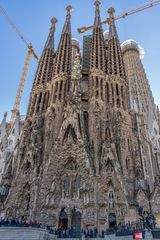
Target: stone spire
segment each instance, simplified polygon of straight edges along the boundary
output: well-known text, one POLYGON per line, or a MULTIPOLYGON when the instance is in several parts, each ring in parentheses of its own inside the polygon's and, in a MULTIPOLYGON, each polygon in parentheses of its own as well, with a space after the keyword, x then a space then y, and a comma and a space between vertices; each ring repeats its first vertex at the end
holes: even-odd
POLYGON ((115 9, 113 8, 109 8, 108 11, 109 16, 110 20, 108 44, 108 49, 107 66, 107 71, 108 75, 117 75, 123 78, 126 78, 124 64, 122 55, 121 50, 120 43, 119 41, 117 32, 114 19, 114 15, 115 9))
POLYGON ((90 62, 89 85, 89 129, 90 147, 92 147, 93 151, 93 161, 94 169, 93 169, 96 174, 99 174, 99 164, 100 162, 99 155, 101 143, 101 134, 102 130, 100 125, 100 121, 97 119, 103 118, 102 115, 104 111, 105 101, 105 92, 104 92, 106 73, 106 54, 105 45, 102 26, 101 27, 100 8, 99 10, 100 5, 100 1, 96 0, 95 3, 95 16, 93 32, 92 37, 91 49, 90 62))
POLYGON ((90 70, 93 71, 96 69, 97 69, 103 72, 106 72, 106 60, 105 45, 104 41, 103 32, 101 24, 100 12, 99 5, 100 7, 100 2, 101 1, 97 0, 95 2, 95 16, 93 33, 92 38, 91 54, 90 61, 90 70))
POLYGON ((2 137, 2 138, 6 135, 6 131, 7 119, 7 112, 5 112, 3 118, 3 119, 0 125, 0 130, 1 132, 0 137, 2 137))
POLYGON ((66 33, 71 34, 71 22, 70 24, 71 14, 70 13, 72 9, 72 5, 71 7, 70 5, 66 7, 67 12, 66 16, 66 20, 62 31, 62 34, 66 33))
POLYGON ((50 81, 51 79, 53 69, 53 65, 54 49, 54 40, 55 26, 57 22, 57 20, 54 16, 51 20, 51 25, 49 35, 45 44, 45 46, 41 57, 39 61, 39 63, 35 77, 34 84, 35 85, 43 84, 50 81))
POLYGON ((51 20, 51 26, 48 38, 47 39, 42 55, 39 61, 38 67, 35 76, 35 78, 33 86, 33 91, 32 91, 29 105, 28 110, 28 114, 31 115, 38 113, 47 109, 48 105, 49 97, 49 92, 46 88, 46 84, 51 81, 53 70, 54 61, 53 63, 54 55, 54 39, 55 27, 57 20, 54 16, 51 20))
POLYGON ((51 23, 50 32, 45 45, 44 49, 48 49, 47 48, 52 50, 53 52, 54 50, 54 40, 55 26, 56 22, 57 24, 57 20, 54 16, 51 20, 51 23))
POLYGON ((113 38, 114 37, 118 39, 118 35, 115 24, 114 17, 115 9, 111 7, 111 8, 108 9, 109 19, 110 17, 110 26, 108 40, 113 38))
POLYGON ((70 24, 71 15, 70 13, 72 8, 69 4, 66 9, 67 10, 66 19, 62 32, 61 37, 59 44, 55 61, 54 71, 54 75, 57 75, 61 73, 66 73, 70 74, 71 68, 71 22, 70 24))
POLYGON ((94 4, 96 7, 95 12, 95 16, 94 27, 100 26, 101 28, 101 20, 100 15, 100 11, 99 7, 101 3, 100 2, 99 0, 96 0, 94 4))

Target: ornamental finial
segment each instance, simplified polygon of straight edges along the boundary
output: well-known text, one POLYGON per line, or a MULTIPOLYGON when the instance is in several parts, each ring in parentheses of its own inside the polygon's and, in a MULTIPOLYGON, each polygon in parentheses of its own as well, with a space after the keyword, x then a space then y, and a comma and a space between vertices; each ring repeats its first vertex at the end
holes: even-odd
POLYGON ((55 17, 52 17, 50 21, 51 23, 51 33, 52 35, 54 31, 55 33, 55 28, 56 24, 58 21, 55 17))
POLYGON ((94 4, 96 7, 100 7, 98 6, 102 3, 98 0, 96 0, 94 4))
POLYGON ((55 17, 52 17, 50 21, 51 23, 50 32, 45 45, 44 49, 48 48, 53 50, 54 48, 54 36, 56 24, 58 21, 55 17))
POLYGON ((56 23, 59 21, 54 17, 52 17, 50 21, 54 26, 55 24, 56 23))
POLYGON ((110 7, 107 12, 108 12, 109 16, 109 17, 113 18, 114 17, 115 9, 112 7, 110 7))
POLYGON ((69 4, 66 8, 68 14, 70 14, 71 10, 72 10, 72 6, 70 5, 69 4))
POLYGON ((100 6, 101 2, 98 0, 96 0, 94 4, 95 6, 95 18, 94 25, 95 27, 100 26, 101 26, 100 11, 100 6))
POLYGON ((69 33, 70 35, 71 31, 71 25, 70 27, 71 23, 70 25, 71 14, 72 6, 70 5, 69 4, 66 8, 67 12, 66 16, 66 20, 63 28, 62 34, 65 33, 69 33))

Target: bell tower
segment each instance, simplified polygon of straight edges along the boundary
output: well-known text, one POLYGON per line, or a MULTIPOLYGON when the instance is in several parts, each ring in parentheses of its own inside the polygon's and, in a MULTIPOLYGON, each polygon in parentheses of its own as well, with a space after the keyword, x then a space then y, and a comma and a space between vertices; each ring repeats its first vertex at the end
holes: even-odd
POLYGON ((89 131, 90 143, 90 147, 92 151, 92 156, 94 164, 94 172, 99 175, 99 162, 100 154, 99 156, 102 136, 101 134, 102 132, 102 122, 105 105, 105 94, 104 90, 106 75, 106 57, 105 44, 103 35, 103 31, 101 23, 100 12, 100 2, 101 1, 97 0, 95 2, 95 15, 94 26, 92 36, 91 52, 90 59, 89 83, 89 131))
POLYGON ((49 35, 45 44, 42 55, 39 61, 38 67, 36 72, 34 81, 30 98, 30 100, 27 114, 30 118, 31 117, 38 114, 43 112, 47 110, 49 99, 49 94, 48 85, 51 80, 53 71, 54 61, 54 40, 55 26, 57 22, 57 20, 54 16, 51 20, 51 25, 49 35))
MULTIPOLYGON (((62 31, 57 51, 56 52, 55 61, 54 65, 52 78, 50 86, 50 92, 49 107, 47 115, 50 116, 50 115, 54 115, 54 127, 51 127, 54 132, 53 128, 55 129, 54 135, 55 139, 57 138, 60 130, 63 119, 63 114, 64 106, 68 96, 69 92, 70 85, 71 71, 72 51, 71 36, 71 25, 70 21, 71 17, 71 10, 72 8, 69 4, 66 9, 67 11, 65 23, 62 31)), ((48 122, 50 117, 48 117, 47 116, 48 122)))
POLYGON ((110 21, 109 26, 108 48, 107 57, 107 68, 108 82, 107 80, 105 91, 106 89, 107 103, 109 106, 119 109, 127 110, 129 106, 129 96, 128 83, 126 79, 125 69, 123 60, 123 56, 122 56, 120 44, 114 20, 114 15, 115 9, 113 8, 109 8, 108 11, 110 21))

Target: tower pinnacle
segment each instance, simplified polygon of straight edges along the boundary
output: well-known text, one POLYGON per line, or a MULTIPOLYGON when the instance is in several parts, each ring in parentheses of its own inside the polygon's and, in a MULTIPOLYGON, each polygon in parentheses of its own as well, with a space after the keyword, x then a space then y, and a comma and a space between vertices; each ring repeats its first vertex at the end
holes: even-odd
POLYGON ((111 37, 116 37, 118 40, 118 36, 114 20, 114 16, 115 10, 113 7, 110 7, 107 12, 108 12, 110 20, 110 26, 109 35, 109 39, 113 38, 111 37))
POLYGON ((90 58, 90 71, 91 69, 93 70, 98 69, 103 72, 107 71, 106 70, 106 57, 104 40, 102 27, 101 23, 100 10, 100 6, 101 2, 98 0, 96 0, 94 4, 95 6, 95 14, 94 27, 92 37, 91 53, 90 58))
POLYGON ((101 3, 99 0, 96 0, 94 4, 96 7, 96 8, 100 8, 99 7, 101 3))
POLYGON ((110 18, 113 18, 114 17, 115 9, 112 7, 110 7, 107 12, 108 12, 110 18))
POLYGON ((66 33, 70 34, 71 32, 71 23, 70 25, 71 14, 72 6, 70 5, 69 4, 66 8, 67 12, 65 24, 63 29, 62 34, 65 33, 66 33))
POLYGON ((68 14, 70 14, 71 10, 72 10, 72 6, 70 5, 69 4, 66 8, 68 14))
POLYGON ((63 72, 64 73, 70 73, 71 67, 71 21, 70 23, 71 15, 70 13, 72 8, 70 5, 66 7, 67 12, 66 17, 66 19, 63 28, 60 40, 56 57, 55 62, 54 71, 54 75, 55 75, 59 74, 63 72))
POLYGON ((96 0, 94 4, 96 8, 95 11, 95 18, 94 27, 101 26, 100 12, 100 9, 99 9, 101 2, 98 0, 96 0))
POLYGON ((101 111, 104 105, 104 91, 106 72, 106 56, 105 45, 102 27, 101 23, 100 10, 100 1, 96 0, 94 4, 95 6, 95 15, 94 26, 92 36, 91 50, 90 59, 90 64, 89 85, 89 116, 93 116, 89 118, 89 127, 90 143, 92 147, 93 145, 94 151, 93 159, 94 163, 94 170, 96 174, 99 174, 100 167, 100 163, 99 154, 100 150, 99 146, 100 136, 98 129, 100 129, 100 125, 97 125, 97 119, 99 119, 102 113, 101 111), (98 107, 101 106, 101 109, 98 107))
POLYGON ((110 20, 109 27, 108 45, 107 65, 107 74, 110 75, 118 75, 122 77, 124 79, 126 79, 124 66, 123 57, 122 57, 120 44, 117 31, 116 28, 114 19, 114 15, 115 9, 111 7, 112 8, 109 8, 107 12, 108 12, 110 20))
POLYGON ((44 49, 48 48, 54 50, 54 40, 55 26, 58 21, 55 17, 52 17, 51 21, 50 19, 51 24, 50 31, 48 38, 45 45, 44 49))

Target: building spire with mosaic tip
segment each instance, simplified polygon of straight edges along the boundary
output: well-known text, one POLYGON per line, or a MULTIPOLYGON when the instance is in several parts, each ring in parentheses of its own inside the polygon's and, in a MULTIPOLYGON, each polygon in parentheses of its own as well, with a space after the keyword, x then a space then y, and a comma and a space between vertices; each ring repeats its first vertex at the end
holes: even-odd
POLYGON ((54 52, 54 37, 55 29, 55 25, 58 21, 54 16, 51 20, 51 25, 50 32, 45 45, 44 49, 49 48, 53 50, 54 52))
POLYGON ((100 133, 102 130, 100 124, 99 118, 103 118, 102 116, 104 111, 105 105, 105 99, 104 90, 106 74, 106 54, 105 45, 102 26, 101 24, 100 9, 100 1, 96 0, 94 4, 95 6, 95 17, 93 30, 92 37, 91 49, 90 60, 89 84, 89 127, 90 147, 94 148, 93 152, 94 172, 99 175, 99 157, 98 153, 100 152, 100 144, 97 144, 102 141, 101 140, 101 133, 100 133))
POLYGON ((51 25, 49 34, 46 42, 44 48, 41 58, 40 57, 38 68, 35 77, 34 85, 38 85, 42 83, 47 82, 51 80, 53 64, 54 48, 54 42, 55 26, 57 22, 57 20, 54 16, 51 20, 51 25), (48 72, 50 73, 48 78, 48 72), (46 78, 47 75, 47 80, 46 78))
POLYGON ((109 19, 110 17, 109 30, 108 45, 107 70, 107 74, 110 75, 116 75, 126 79, 126 77, 124 65, 120 44, 117 31, 116 28, 114 19, 114 15, 115 9, 111 7, 111 8, 108 9, 109 19))
POLYGON ((93 32, 92 37, 91 53, 90 60, 90 70, 91 72, 97 69, 102 72, 105 73, 106 71, 106 62, 105 45, 104 40, 102 27, 101 23, 100 10, 100 4, 101 4, 99 0, 96 0, 94 4, 95 6, 95 16, 93 32))
POLYGON ((108 9, 109 19, 109 32, 108 39, 107 60, 107 71, 108 79, 106 85, 106 89, 107 103, 112 107, 120 108, 125 110, 129 108, 129 94, 128 83, 126 79, 125 67, 124 65, 123 56, 121 50, 120 42, 118 36, 118 35, 115 24, 114 15, 115 9, 111 7, 111 8, 108 9))
POLYGON ((55 61, 54 72, 54 74, 55 76, 61 73, 66 73, 70 74, 71 68, 71 25, 70 21, 71 17, 71 12, 72 8, 69 4, 66 9, 67 10, 66 19, 62 32, 59 44, 55 61))
POLYGON ((96 7, 96 8, 95 12, 96 10, 95 14, 95 18, 94 27, 97 26, 101 26, 100 10, 99 7, 101 3, 99 0, 96 0, 94 4, 96 7))
POLYGON ((53 133, 55 128, 57 132, 53 134, 55 139, 58 137, 62 122, 63 122, 64 107, 70 90, 71 73, 72 51, 71 53, 72 48, 71 41, 71 12, 72 8, 70 5, 66 7, 67 14, 66 12, 66 17, 64 25, 62 31, 58 47, 55 58, 54 67, 52 78, 52 80, 50 84, 50 91, 49 106, 46 117, 46 122, 50 122, 51 116, 55 116, 54 122, 52 122, 51 126, 52 124, 51 130, 49 129, 46 131, 53 131, 53 133))
POLYGON ((36 72, 34 81, 33 86, 33 91, 32 91, 29 105, 28 110, 28 115, 32 116, 33 115, 46 110, 48 106, 49 98, 49 92, 46 86, 51 80, 53 72, 54 58, 55 53, 54 50, 54 42, 55 26, 57 22, 57 20, 54 16, 51 20, 51 25, 49 34, 41 57, 39 61, 38 67, 36 72))

